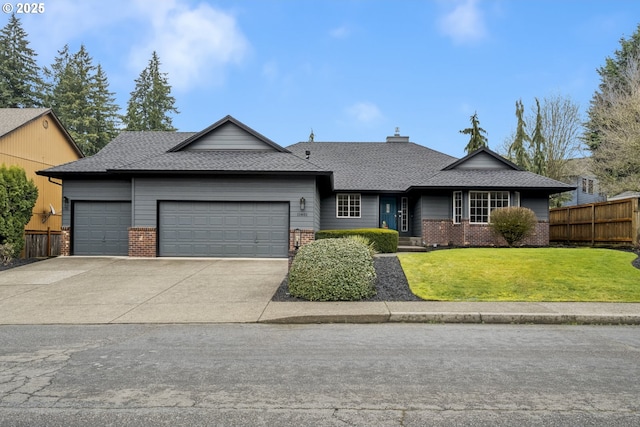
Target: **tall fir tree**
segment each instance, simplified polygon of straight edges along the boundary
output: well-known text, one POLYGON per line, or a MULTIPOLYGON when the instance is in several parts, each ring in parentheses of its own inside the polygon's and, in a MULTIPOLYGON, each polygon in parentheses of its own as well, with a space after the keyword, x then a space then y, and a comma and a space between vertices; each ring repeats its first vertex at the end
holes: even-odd
POLYGON ((124 121, 127 130, 136 131, 154 130, 159 131, 175 131, 170 114, 178 114, 179 112, 175 106, 175 99, 171 94, 171 87, 168 82, 167 74, 160 71, 160 62, 157 53, 154 51, 148 65, 135 81, 135 87, 128 102, 127 112, 124 121))
POLYGON ((526 170, 530 168, 530 160, 525 143, 531 141, 525 130, 526 124, 523 117, 524 107, 521 99, 520 101, 516 101, 516 111, 517 123, 516 134, 513 142, 509 148, 509 155, 517 165, 526 170))
POLYGON ((29 47, 28 35, 23 29, 19 19, 13 14, 6 25, 0 31, 0 108, 19 108, 40 107, 44 105, 44 100, 42 94, 44 87, 41 68, 36 63, 36 52, 29 47))
POLYGON ((531 138, 531 149, 532 153, 531 166, 530 170, 537 174, 546 175, 546 169, 547 165, 546 158, 546 141, 543 132, 543 123, 540 104, 538 98, 535 98, 537 108, 535 129, 531 138))
POLYGON ((458 131, 463 134, 470 135, 470 139, 465 149, 468 154, 480 148, 488 146, 488 140, 485 135, 487 132, 482 128, 480 126, 479 120, 476 112, 470 118, 471 123, 471 127, 458 131))
POLYGON ((91 98, 94 108, 96 131, 96 148, 102 148, 119 134, 121 118, 119 112, 120 107, 116 104, 114 93, 109 91, 109 85, 107 77, 101 65, 98 64, 94 78, 94 87, 91 93, 91 98))
POLYGON ((612 96, 619 94, 631 95, 630 91, 633 86, 633 82, 628 81, 628 69, 640 68, 640 23, 633 34, 628 39, 620 38, 620 48, 615 51, 613 57, 605 58, 605 65, 597 69, 600 79, 599 87, 592 97, 588 112, 588 119, 585 124, 586 131, 584 135, 584 140, 591 150, 595 151, 602 142, 602 134, 609 130, 607 117, 605 113, 607 109, 615 109, 608 101, 612 96))
POLYGON ((70 55, 68 46, 64 46, 56 58, 50 69, 45 69, 45 73, 51 80, 51 90, 47 97, 52 107, 61 121, 85 155, 93 155, 106 145, 117 133, 117 124, 119 119, 118 110, 113 93, 109 92, 107 78, 102 68, 95 65, 85 46, 81 45, 79 51, 70 55))

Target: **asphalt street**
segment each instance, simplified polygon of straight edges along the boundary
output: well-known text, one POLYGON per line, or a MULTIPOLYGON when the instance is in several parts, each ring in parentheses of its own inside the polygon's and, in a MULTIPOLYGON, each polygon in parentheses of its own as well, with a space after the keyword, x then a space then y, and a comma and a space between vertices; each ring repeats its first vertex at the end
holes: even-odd
POLYGON ((541 425, 548 426, 634 426, 640 424, 640 333, 638 326, 498 325, 399 324, 375 324, 271 325, 263 324, 38 326, 32 325, 0 326, 0 426, 74 426, 95 425, 172 426, 178 425, 379 426, 465 425, 484 426, 541 425))

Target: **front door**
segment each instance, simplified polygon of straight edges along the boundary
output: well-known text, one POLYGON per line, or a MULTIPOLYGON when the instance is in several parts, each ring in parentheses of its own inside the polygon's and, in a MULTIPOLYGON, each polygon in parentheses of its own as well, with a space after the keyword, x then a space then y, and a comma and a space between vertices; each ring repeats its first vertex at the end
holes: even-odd
POLYGON ((395 197, 380 197, 380 227, 390 229, 397 230, 397 206, 395 197))

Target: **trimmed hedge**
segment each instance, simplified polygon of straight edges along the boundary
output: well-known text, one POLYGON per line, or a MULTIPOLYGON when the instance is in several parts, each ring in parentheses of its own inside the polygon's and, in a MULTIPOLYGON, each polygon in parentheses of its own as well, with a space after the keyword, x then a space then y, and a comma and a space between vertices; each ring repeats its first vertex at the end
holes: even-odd
POLYGON ((369 248, 364 244, 353 239, 325 239, 312 242, 301 247, 293 260, 289 274, 288 286, 290 295, 312 301, 351 301, 370 297, 375 295, 375 282, 376 274, 369 248))
POLYGON ((364 228, 362 229, 328 230, 321 230, 317 232, 315 236, 316 240, 332 238, 339 238, 357 235, 363 236, 371 242, 379 253, 392 253, 397 252, 398 242, 398 231, 379 228, 364 228))

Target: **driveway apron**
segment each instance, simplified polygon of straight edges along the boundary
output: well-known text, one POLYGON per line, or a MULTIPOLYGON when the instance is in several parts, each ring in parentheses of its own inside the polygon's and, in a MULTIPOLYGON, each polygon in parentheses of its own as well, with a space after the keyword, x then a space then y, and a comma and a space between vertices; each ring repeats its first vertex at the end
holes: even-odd
POLYGON ((153 258, 149 259, 114 257, 58 257, 0 272, 0 324, 95 324, 118 323, 198 323, 257 322, 287 272, 287 259, 239 259, 153 258))

